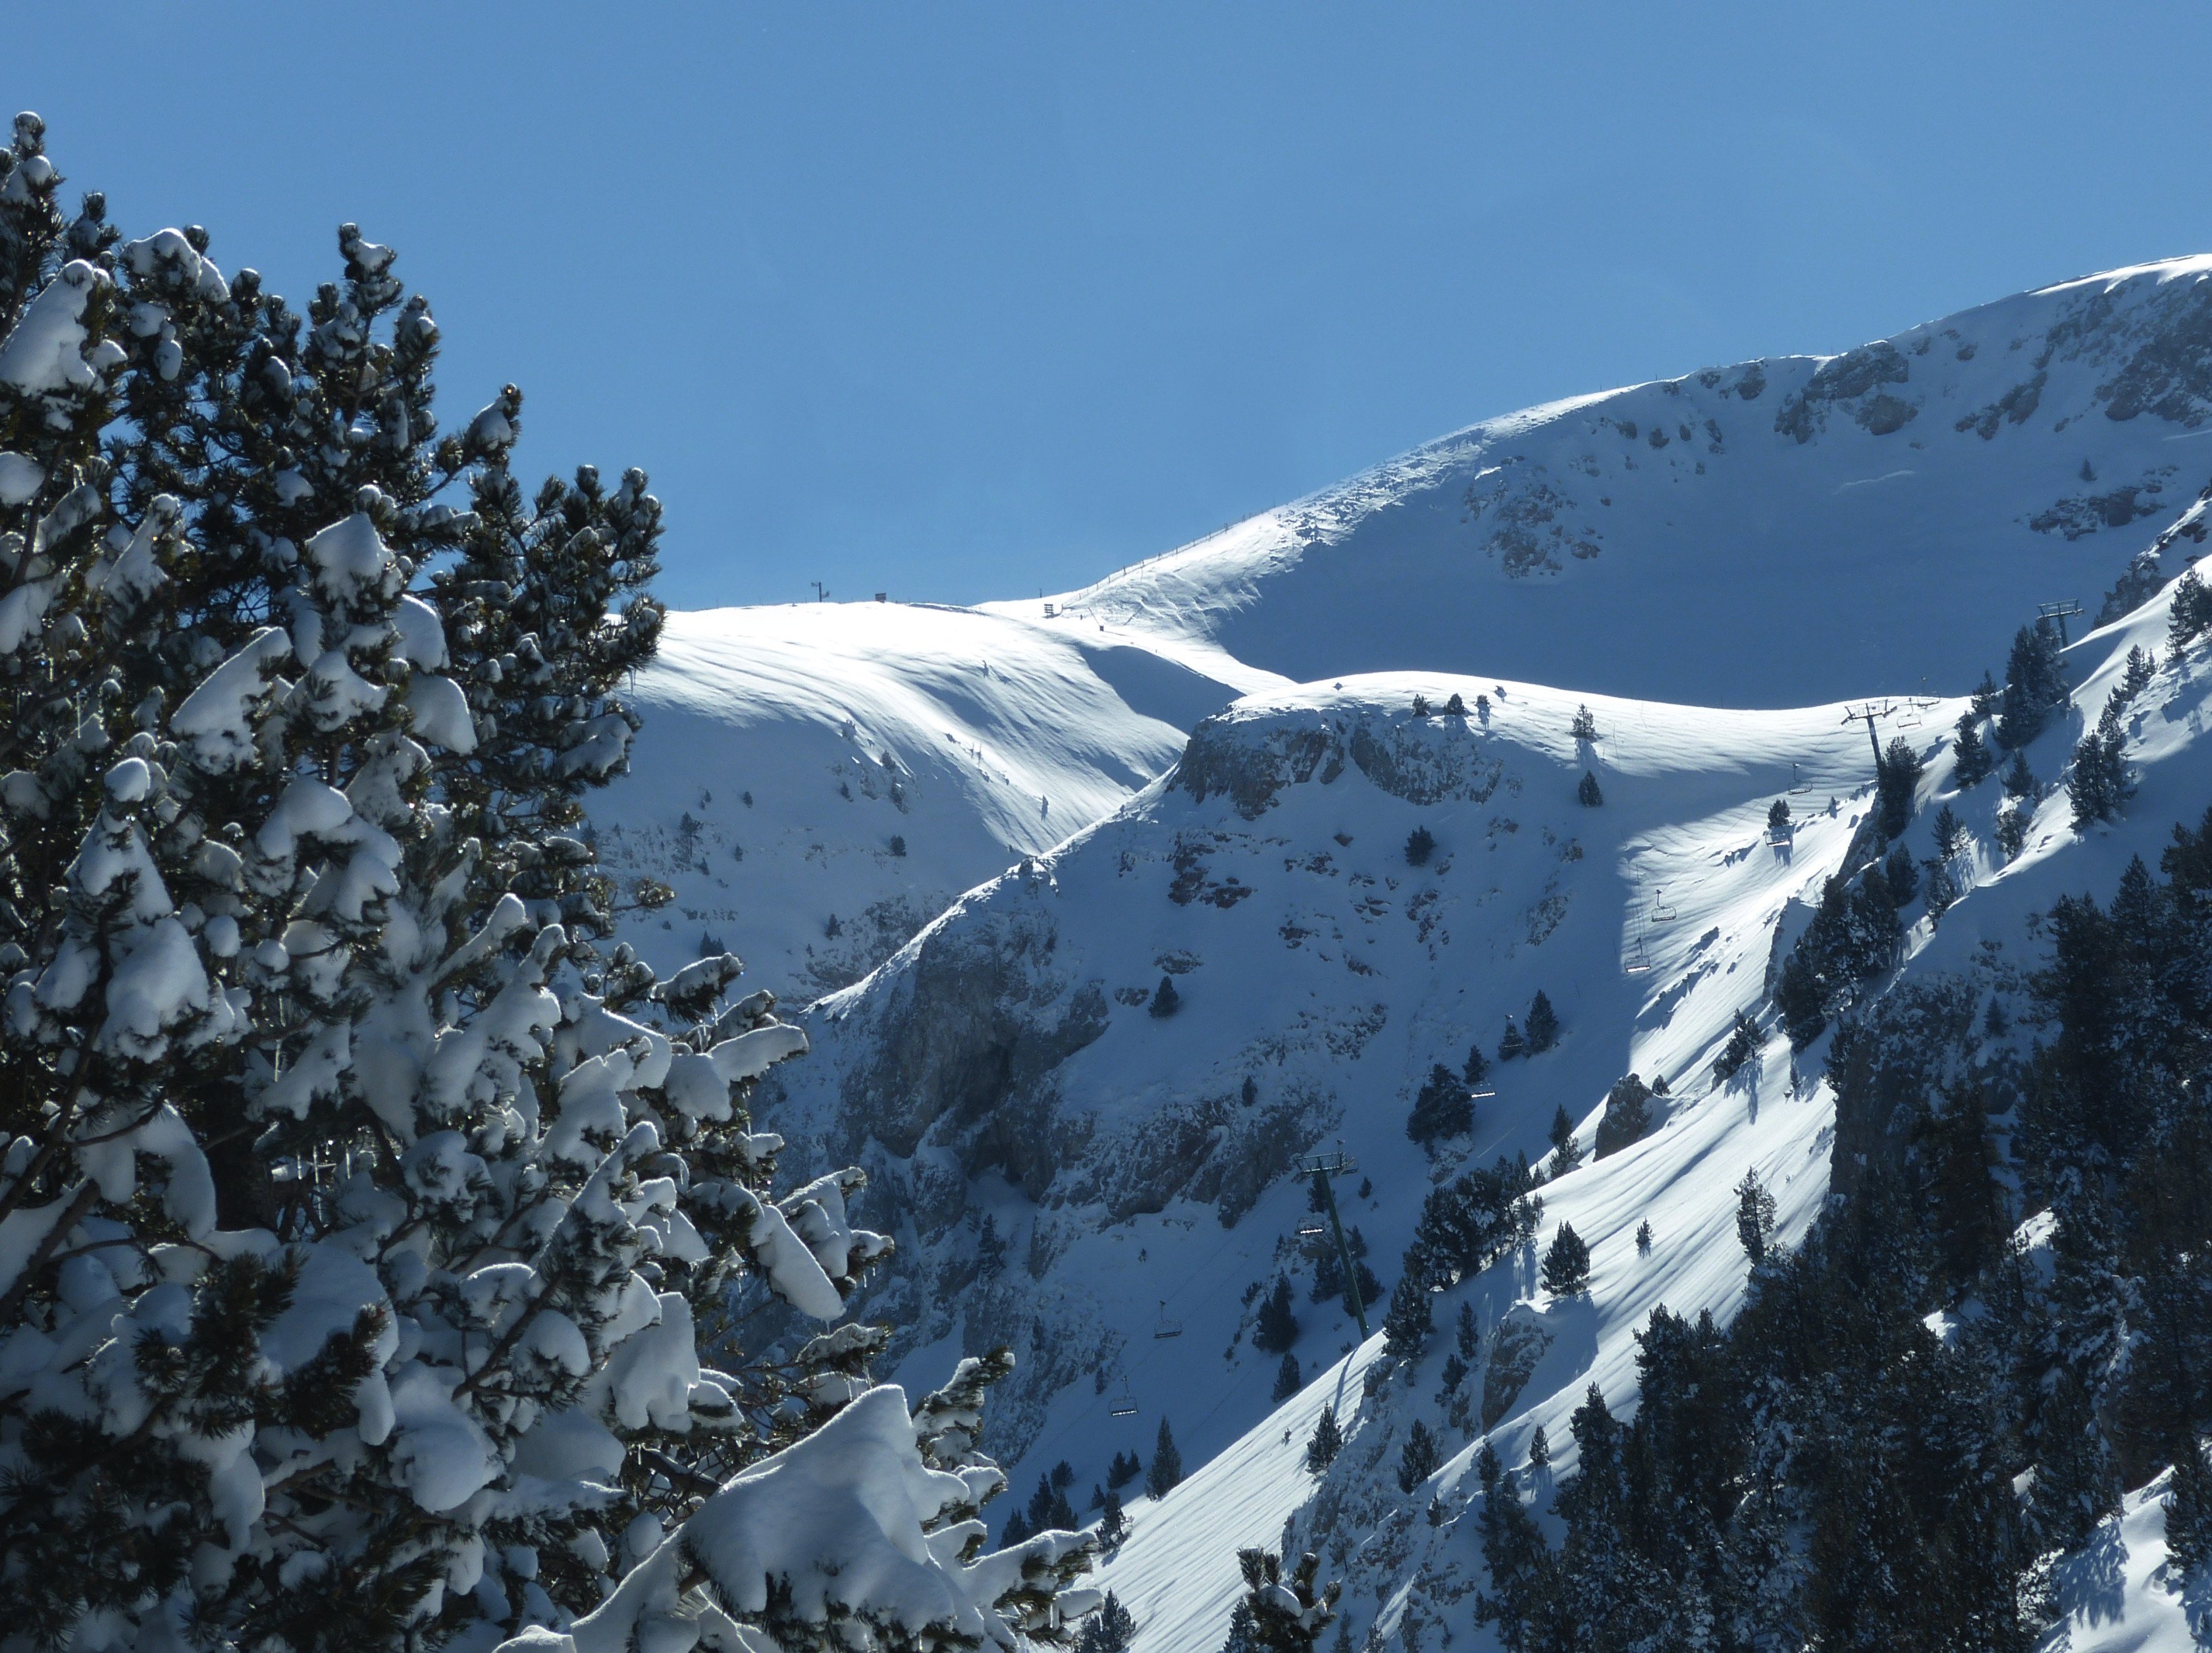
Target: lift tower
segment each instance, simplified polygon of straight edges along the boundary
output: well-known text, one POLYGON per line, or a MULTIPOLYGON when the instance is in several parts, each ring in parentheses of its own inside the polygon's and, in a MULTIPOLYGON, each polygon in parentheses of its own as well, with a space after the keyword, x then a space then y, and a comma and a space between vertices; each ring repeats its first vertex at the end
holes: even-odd
POLYGON ((1358 1169, 1355 1158, 1340 1150, 1331 1152, 1301 1156, 1292 1167, 1297 1176, 1310 1176, 1332 1231, 1343 1273, 1347 1302, 1364 1342, 1370 1334, 1358 1286, 1358 1276, 1333 1194, 1331 1178, 1351 1173, 1358 1169))

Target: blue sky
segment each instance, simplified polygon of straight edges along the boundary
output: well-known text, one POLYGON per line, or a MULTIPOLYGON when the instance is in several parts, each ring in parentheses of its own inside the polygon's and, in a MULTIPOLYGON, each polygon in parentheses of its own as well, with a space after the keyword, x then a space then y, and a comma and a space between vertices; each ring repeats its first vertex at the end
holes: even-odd
POLYGON ((102 187, 127 231, 202 222, 225 269, 248 263, 300 301, 333 270, 339 220, 393 244, 444 325, 449 422, 514 379, 526 389, 526 468, 644 465, 669 508, 665 596, 684 605, 872 593, 963 602, 1065 587, 1332 481, 1435 435, 1534 401, 1772 352, 1836 349, 2014 289, 2212 244, 2212 159, 2203 91, 2212 9, 2105 6, 1247 5, 261 6, 49 8, 10 21, 10 95, 48 118, 50 150, 76 187, 102 187))

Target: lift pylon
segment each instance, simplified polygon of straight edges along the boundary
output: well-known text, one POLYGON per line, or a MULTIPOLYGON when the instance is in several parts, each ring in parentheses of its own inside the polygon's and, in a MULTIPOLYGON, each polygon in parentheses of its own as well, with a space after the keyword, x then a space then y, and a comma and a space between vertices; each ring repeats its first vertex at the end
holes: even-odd
POLYGON ((1370 1335, 1354 1262, 1346 1242, 1331 1186, 1331 1179, 1357 1170, 1357 1161, 1340 1149, 1331 1152, 1301 1156, 1292 1165, 1295 1174, 1310 1177, 1319 1194, 1336 1248, 1343 1275, 1347 1305, 1351 1309, 1363 1342, 1370 1335))

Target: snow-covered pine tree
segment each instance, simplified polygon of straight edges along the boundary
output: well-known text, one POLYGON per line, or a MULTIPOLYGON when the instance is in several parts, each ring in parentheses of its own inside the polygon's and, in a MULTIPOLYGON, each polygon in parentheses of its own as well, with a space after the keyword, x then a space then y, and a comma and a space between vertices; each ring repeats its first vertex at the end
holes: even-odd
POLYGON ((2075 827, 2079 830, 2096 822, 2113 820, 2132 790, 2124 758, 2124 737, 2119 726, 2118 704, 2109 703, 2097 727, 2087 733, 2075 747, 2066 782, 2075 827))
POLYGON ((1077 1643, 1077 1653, 1127 1653, 1137 1627, 1133 1615, 1109 1589, 1097 1612, 1086 1620, 1077 1643))
POLYGON ((2209 587, 2193 567, 2184 573, 2176 583, 2170 605, 2168 653, 2172 656, 2181 656, 2197 638, 2212 628, 2212 587, 2209 587))
POLYGON ((1549 1173, 1555 1177, 1573 1170, 1580 1164, 1583 1150, 1577 1136, 1572 1121, 1562 1104, 1555 1108, 1554 1117, 1549 1127, 1548 1136, 1553 1148, 1549 1173))
POLYGON ((1556 1297, 1571 1297, 1588 1291, 1591 1262, 1587 1245, 1571 1226, 1564 1221, 1546 1252, 1539 1274, 1544 1289, 1556 1297))
POLYGON ((1882 836, 1892 841, 1901 837, 1911 819, 1916 791, 1923 773, 1923 765, 1917 752, 1904 736, 1894 737, 1884 751, 1878 772, 1878 804, 1882 836))
POLYGON ((1592 743, 1598 740, 1600 732, 1592 710, 1585 703, 1579 706, 1577 711, 1571 723, 1570 732, 1572 738, 1581 743, 1592 743))
POLYGON ((1970 789, 1990 775, 1996 761, 1979 730, 1980 717, 1971 710, 1961 714, 1954 727, 1954 775, 1961 789, 1970 789))
POLYGON ((1736 1224, 1739 1240, 1748 1259, 1755 1267, 1765 1258, 1776 1223, 1777 1206, 1772 1194, 1761 1183, 1755 1169, 1749 1170, 1734 1191, 1738 1198, 1736 1224))
POLYGON ((1419 1357, 1432 1328, 1431 1291, 1410 1270, 1404 1273, 1392 1291, 1383 1322, 1387 1352, 1399 1360, 1412 1360, 1419 1357))
POLYGON ((1715 1064, 1715 1073, 1723 1082, 1731 1079, 1758 1054, 1762 1042, 1755 1026, 1739 1009, 1735 1014, 1735 1022, 1730 1035, 1715 1064))
POLYGON ((1498 1048, 1498 1060, 1501 1061, 1510 1060, 1528 1054, 1527 1041, 1520 1028, 1510 1016, 1498 1048))
POLYGON ((1409 1494, 1434 1472, 1443 1459, 1434 1435, 1421 1419, 1413 1420, 1401 1455, 1395 1475, 1402 1493, 1409 1494))
POLYGON ((2117 692, 2124 703, 2133 701, 2154 678, 2159 664, 2154 653, 2148 653, 2138 644, 2131 646, 2126 659, 2122 679, 2117 692))
POLYGON ((1632 1073, 1616 1081, 1608 1091, 1606 1106, 1595 1134, 1594 1157, 1600 1160, 1609 1157, 1638 1140, 1650 1127, 1650 1103, 1655 1092, 1632 1073))
POLYGON ((1249 1548, 1238 1551, 1238 1561, 1248 1590, 1241 1603, 1247 1609, 1246 1624, 1251 1653, 1311 1653, 1334 1618, 1341 1585, 1333 1583, 1324 1589, 1318 1587, 1319 1558, 1306 1553, 1286 1574, 1278 1557, 1268 1551, 1249 1548))
POLYGON ((1301 1365, 1295 1352, 1285 1352, 1271 1390, 1271 1401, 1277 1404, 1293 1396, 1303 1385, 1304 1376, 1301 1365))
POLYGON ((1584 807, 1595 808, 1601 806, 1604 801, 1601 789, 1593 772, 1586 771, 1577 788, 1577 801, 1584 807))
POLYGON ((611 938, 618 895, 575 835, 579 796, 622 768, 635 720, 613 693, 658 635, 650 577, 659 509, 635 471, 610 494, 587 472, 523 504, 505 472, 520 403, 511 390, 451 435, 432 416, 436 325, 392 275, 392 252, 342 229, 343 274, 298 316, 245 270, 226 281, 195 228, 121 243, 94 196, 65 223, 36 118, 22 117, 0 167, 0 1526, 11 1534, 0 1615, 43 1642, 350 1652, 533 1641, 612 1653, 677 1612, 706 1646, 878 1647, 1068 1639, 1088 1544, 1066 1532, 986 1559, 975 1508, 1003 1480, 974 1447, 982 1397, 1012 1356, 971 1360, 917 1407, 866 1376, 883 1329, 843 1323, 845 1297, 889 1244, 848 1218, 857 1171, 773 1194, 777 1138, 750 1130, 744 1101, 761 1073, 805 1048, 763 993, 732 1001, 734 958, 705 959, 663 984, 611 938), (773 1352, 739 1345, 735 1316, 771 1298, 830 1329, 773 1352))
POLYGON ((2000 742, 2015 752, 2039 734, 2051 708, 2065 699, 2067 693, 2057 631, 2048 623, 2021 627, 2011 647, 1997 731, 2000 742))

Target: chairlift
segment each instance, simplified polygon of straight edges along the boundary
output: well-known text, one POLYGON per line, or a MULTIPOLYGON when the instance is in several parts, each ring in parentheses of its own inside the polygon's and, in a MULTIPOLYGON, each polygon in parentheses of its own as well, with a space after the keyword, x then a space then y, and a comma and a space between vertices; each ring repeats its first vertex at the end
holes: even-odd
POLYGON ((1498 1093, 1493 1086, 1492 1088, 1472 1088, 1468 1092, 1470 1100, 1480 1100, 1493 1098, 1498 1093))
POLYGON ((1766 835, 1764 841, 1766 846, 1771 848, 1789 847, 1794 845, 1794 833, 1790 828, 1784 828, 1778 832, 1770 830, 1766 835))
POLYGON ((1653 923, 1662 923, 1672 921, 1677 917, 1677 910, 1663 902, 1663 889, 1655 889, 1650 915, 1653 923))
POLYGON ((1623 967, 1626 974, 1632 975, 1647 973, 1654 968, 1640 936, 1634 945, 1623 967))
POLYGON ((1138 1403, 1126 1378, 1119 1391, 1109 1402, 1109 1418, 1120 1419, 1136 1415, 1139 1410, 1138 1403))
POLYGON ((1156 1323, 1152 1334, 1156 1340, 1164 1340, 1182 1336, 1183 1330, 1183 1322, 1180 1320, 1168 1317, 1165 1313, 1165 1300, 1161 1300, 1161 1314, 1156 1323))
POLYGON ((1324 1235, 1327 1231, 1325 1225, 1316 1221, 1301 1224, 1296 1230, 1297 1236, 1301 1238, 1313 1238, 1324 1235))
POLYGON ((1789 789, 1790 795, 1802 795, 1812 792, 1811 781, 1802 775, 1802 766, 1793 760, 1791 766, 1791 775, 1789 789))

